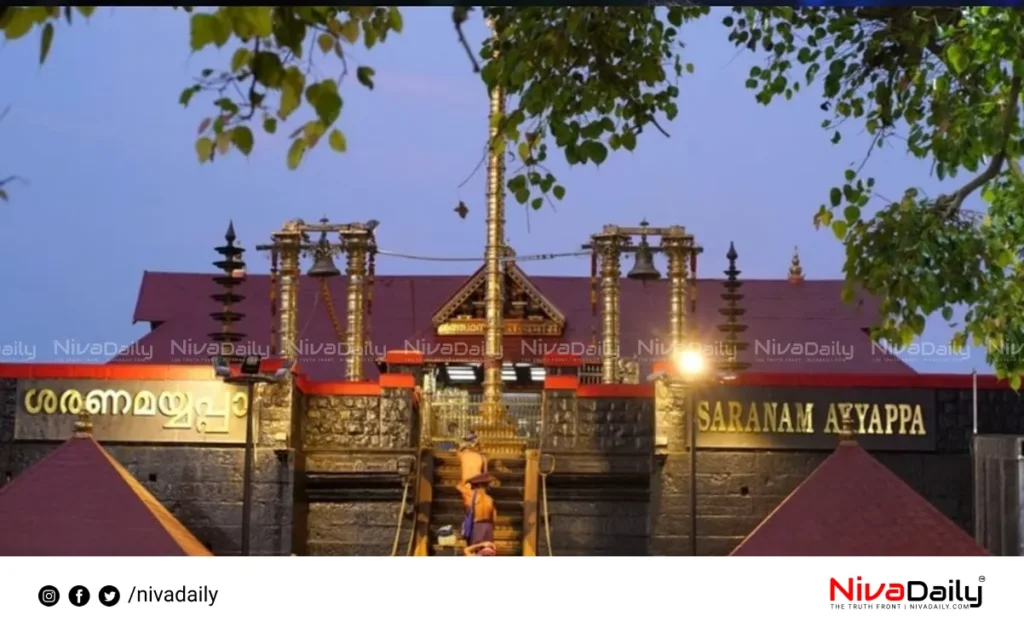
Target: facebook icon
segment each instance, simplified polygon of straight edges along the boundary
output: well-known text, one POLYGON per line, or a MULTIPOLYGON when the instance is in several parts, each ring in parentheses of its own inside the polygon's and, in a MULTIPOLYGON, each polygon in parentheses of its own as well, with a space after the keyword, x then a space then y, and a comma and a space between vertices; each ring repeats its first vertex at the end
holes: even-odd
POLYGON ((86 605, 90 599, 90 592, 86 587, 78 585, 72 588, 69 593, 69 601, 75 606, 80 607, 86 605))

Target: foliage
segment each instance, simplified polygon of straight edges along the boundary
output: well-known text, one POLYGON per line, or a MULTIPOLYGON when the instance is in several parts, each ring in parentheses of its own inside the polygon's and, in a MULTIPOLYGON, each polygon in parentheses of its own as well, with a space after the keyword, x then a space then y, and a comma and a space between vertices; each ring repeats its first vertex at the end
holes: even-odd
MULTIPOLYGON (((952 323, 956 305, 969 306, 954 342, 983 344, 997 370, 1018 384, 1024 369, 1024 261, 1024 175, 1020 169, 1022 130, 1019 107, 1024 66, 1024 13, 994 8, 735 8, 725 21, 730 41, 764 58, 751 69, 746 84, 764 106, 812 87, 822 95, 823 127, 832 132, 832 143, 844 142, 839 127, 852 121, 864 126, 875 148, 900 141, 914 157, 931 160, 939 180, 973 174, 965 185, 931 197, 916 187, 878 209, 874 180, 862 172, 869 160, 846 172, 814 218, 816 225, 829 227, 846 249, 847 298, 858 286, 883 299, 884 323, 876 335, 901 346, 923 331, 926 317, 937 312, 952 323), (964 210, 964 203, 977 192, 988 206, 984 214, 964 210)), ((515 166, 506 184, 517 201, 536 209, 566 193, 545 165, 556 150, 571 164, 603 164, 611 151, 636 149, 643 131, 665 132, 659 122, 678 115, 676 79, 694 68, 682 59, 678 28, 708 12, 701 7, 675 6, 663 9, 571 7, 488 8, 475 11, 493 24, 494 32, 475 53, 461 30, 474 10, 459 6, 451 13, 458 38, 487 89, 501 91, 513 101, 509 113, 494 125, 493 147, 508 153, 515 166)), ((350 51, 357 47, 371 48, 403 29, 402 13, 395 7, 233 7, 177 8, 190 14, 190 45, 193 52, 213 48, 232 51, 227 69, 208 69, 181 93, 182 106, 209 99, 215 110, 199 124, 196 157, 205 163, 234 149, 248 156, 259 134, 275 134, 287 124, 291 141, 285 159, 292 170, 325 137, 332 150, 344 153, 349 145, 339 124, 350 51), (327 55, 341 62, 338 77, 323 77, 312 60, 327 55), (308 121, 293 121, 305 103, 316 115, 308 121)), ((40 62, 45 61, 61 19, 71 24, 76 13, 88 18, 95 7, 10 7, 0 10, 0 27, 8 40, 20 39, 39 27, 40 62)), ((374 89, 374 69, 361 65, 351 73, 364 88, 374 89)))
POLYGON ((834 131, 832 143, 842 142, 839 124, 858 119, 872 138, 872 148, 900 140, 912 156, 932 161, 935 176, 944 181, 963 173, 974 174, 962 187, 931 197, 913 186, 871 216, 868 207, 876 198, 873 179, 861 175, 863 167, 847 170, 815 217, 816 224, 829 227, 846 248, 847 295, 856 284, 882 299, 885 321, 876 335, 896 345, 906 345, 924 330, 926 317, 937 312, 957 328, 954 345, 978 344, 986 348, 989 362, 1017 388, 1024 368, 1024 225, 1024 175, 1020 169, 1022 131, 1019 108, 1024 67, 1024 13, 994 8, 868 8, 853 9, 819 8, 736 9, 724 22, 734 45, 767 54, 765 63, 751 69, 747 85, 764 105, 817 82, 822 86, 823 127, 834 131), (985 214, 965 210, 962 205, 977 191, 988 206, 985 214), (954 306, 968 306, 962 323, 954 323, 954 306))

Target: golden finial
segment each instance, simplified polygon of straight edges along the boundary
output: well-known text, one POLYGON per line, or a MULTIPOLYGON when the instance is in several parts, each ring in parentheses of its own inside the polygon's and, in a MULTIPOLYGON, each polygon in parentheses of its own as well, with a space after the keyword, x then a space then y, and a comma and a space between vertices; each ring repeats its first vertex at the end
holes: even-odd
POLYGON ((804 280, 803 270, 801 266, 798 248, 794 246, 793 255, 791 260, 791 264, 788 275, 788 282, 796 284, 803 282, 804 280))
POLYGON ((91 436, 93 427, 92 423, 86 415, 82 415, 74 424, 74 437, 87 437, 91 436))
POLYGON ((848 406, 844 407, 840 407, 842 418, 840 431, 839 435, 840 443, 856 443, 851 415, 851 411, 852 407, 848 406))

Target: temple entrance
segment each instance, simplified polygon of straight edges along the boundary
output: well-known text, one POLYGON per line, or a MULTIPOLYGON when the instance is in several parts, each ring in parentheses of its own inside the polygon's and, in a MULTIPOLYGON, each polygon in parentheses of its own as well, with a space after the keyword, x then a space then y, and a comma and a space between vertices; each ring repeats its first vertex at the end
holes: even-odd
POLYGON ((536 502, 536 486, 527 486, 529 454, 539 446, 542 427, 542 394, 537 391, 507 392, 503 394, 505 417, 498 421, 484 420, 481 414, 483 395, 481 389, 454 386, 434 390, 425 394, 422 412, 423 455, 429 458, 431 472, 421 478, 421 486, 430 491, 420 490, 420 510, 427 510, 425 547, 419 549, 418 555, 459 555, 464 545, 458 535, 465 513, 462 499, 456 488, 462 474, 456 449, 468 433, 476 433, 488 462, 488 471, 493 478, 489 492, 494 499, 498 517, 494 527, 494 539, 499 555, 522 555, 529 530, 524 525, 524 507, 536 502), (443 536, 450 531, 452 536, 443 536))

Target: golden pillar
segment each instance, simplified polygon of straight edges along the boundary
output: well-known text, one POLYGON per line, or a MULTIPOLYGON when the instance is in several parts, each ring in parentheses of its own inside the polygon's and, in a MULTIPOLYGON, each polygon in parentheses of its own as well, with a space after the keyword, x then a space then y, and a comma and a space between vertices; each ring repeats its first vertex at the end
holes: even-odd
POLYGON ((300 269, 300 254, 301 234, 295 223, 288 223, 282 231, 274 235, 274 246, 280 257, 278 304, 277 312, 279 317, 278 338, 278 351, 283 358, 296 359, 298 350, 297 307, 297 300, 300 269))
POLYGON ((602 384, 616 384, 619 378, 620 320, 619 316, 620 304, 621 250, 627 238, 616 235, 602 235, 595 237, 595 246, 600 258, 600 286, 602 310, 602 338, 601 342, 602 384))
POLYGON ((669 337, 673 352, 684 348, 686 337, 686 298, 687 268, 686 255, 688 251, 688 242, 684 237, 667 236, 662 239, 661 245, 668 260, 667 271, 670 299, 669 337))
POLYGON ((346 373, 348 381, 360 381, 364 379, 363 368, 363 358, 364 350, 367 268, 368 234, 358 234, 344 237, 347 260, 347 294, 346 373))
MULTIPOLYGON (((502 405, 503 321, 502 317, 504 292, 501 259, 504 252, 504 143, 501 134, 502 119, 505 115, 505 93, 500 87, 495 87, 490 96, 487 190, 487 240, 485 254, 485 315, 486 321, 484 358, 483 405, 482 413, 485 421, 493 423, 501 419, 502 405)), ((497 38, 496 25, 491 20, 492 37, 497 38)))

